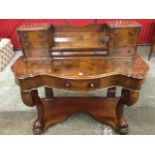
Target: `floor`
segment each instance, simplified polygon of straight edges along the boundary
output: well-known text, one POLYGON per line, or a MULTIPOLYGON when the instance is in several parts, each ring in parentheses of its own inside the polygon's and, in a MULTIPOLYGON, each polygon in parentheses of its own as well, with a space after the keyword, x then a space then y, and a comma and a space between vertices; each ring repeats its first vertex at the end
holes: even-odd
MULTIPOLYGON (((14 57, 4 70, 0 74, 0 135, 32 135, 32 126, 34 119, 36 116, 36 109, 34 108, 26 107, 22 102, 20 98, 20 94, 19 87, 15 84, 13 75, 10 69, 11 64, 21 55, 21 52, 16 52, 14 57)), ((138 100, 137 104, 131 107, 125 107, 125 113, 126 117, 129 123, 129 135, 150 135, 155 134, 155 55, 152 55, 151 61, 147 61, 148 54, 150 47, 148 46, 141 46, 137 48, 139 52, 149 65, 150 69, 148 75, 141 91, 139 100, 138 100)), ((88 115, 86 114, 81 113, 77 114, 72 114, 67 120, 62 123, 57 124, 49 128, 43 135, 73 135, 71 134, 80 135, 116 135, 118 134, 108 126, 98 122, 88 115)), ((76 95, 72 93, 66 91, 62 91, 54 89, 54 94, 57 96, 70 96, 76 95)), ((96 96, 100 96, 106 93, 105 89, 93 92, 84 94, 77 94, 79 96, 83 95, 96 96)), ((44 93, 42 87, 39 90, 39 95, 42 97, 44 93)), ((119 87, 117 90, 117 96, 121 92, 119 87)))

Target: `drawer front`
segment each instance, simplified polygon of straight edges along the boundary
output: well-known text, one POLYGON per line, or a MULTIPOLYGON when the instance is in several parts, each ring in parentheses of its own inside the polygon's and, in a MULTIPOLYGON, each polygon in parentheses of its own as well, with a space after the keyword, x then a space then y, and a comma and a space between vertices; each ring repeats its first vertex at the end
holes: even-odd
POLYGON ((88 80, 80 80, 64 79, 58 78, 47 76, 39 76, 31 79, 31 83, 33 87, 36 87, 44 85, 53 87, 53 88, 57 88, 71 91, 86 91, 99 89, 101 87, 100 84, 100 79, 88 80))
POLYGON ((117 48, 112 48, 109 52, 109 54, 113 57, 124 58, 131 57, 136 55, 136 49, 133 47, 121 47, 117 48))
POLYGON ((23 41, 44 41, 48 40, 49 35, 48 37, 48 31, 25 31, 23 32, 18 32, 19 36, 22 42, 23 41))
POLYGON ((30 59, 41 58, 49 58, 50 56, 50 51, 47 49, 33 49, 35 50, 30 50, 24 51, 24 56, 25 54, 26 58, 30 59))
POLYGON ((43 75, 37 76, 33 76, 33 74, 32 73, 32 78, 30 78, 31 87, 34 88, 40 87, 42 86, 46 86, 54 88, 62 89, 70 91, 85 91, 85 92, 99 89, 113 86, 122 86, 126 88, 135 89, 133 90, 138 90, 140 89, 143 82, 143 79, 139 79, 129 78, 121 75, 117 75, 101 78, 100 79, 84 80, 64 79, 43 75))
POLYGON ((22 45, 23 49, 27 50, 36 49, 45 49, 43 48, 49 49, 50 48, 50 44, 49 46, 48 42, 43 42, 40 41, 36 42, 22 42, 22 45))
POLYGON ((78 91, 82 90, 80 91, 94 90, 99 88, 100 86, 100 81, 98 80, 80 80, 82 81, 78 80, 61 80, 60 84, 59 82, 61 88, 63 88, 69 90, 80 90, 78 91))

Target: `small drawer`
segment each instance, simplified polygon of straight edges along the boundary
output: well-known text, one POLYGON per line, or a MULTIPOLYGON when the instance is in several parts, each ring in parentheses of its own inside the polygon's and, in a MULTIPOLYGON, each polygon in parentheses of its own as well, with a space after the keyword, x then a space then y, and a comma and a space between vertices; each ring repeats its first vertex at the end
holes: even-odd
POLYGON ((39 49, 50 48, 50 44, 49 46, 48 42, 22 42, 22 47, 27 50, 34 49, 39 49))
POLYGON ((22 42, 23 41, 44 41, 48 40, 48 36, 49 38, 48 33, 47 31, 29 31, 27 32, 19 32, 19 36, 22 42))
POLYGON ((41 58, 50 58, 50 53, 48 49, 31 49, 33 50, 28 50, 24 51, 24 56, 25 54, 26 58, 30 59, 41 58))
POLYGON ((98 89, 100 87, 100 83, 99 80, 60 80, 59 83, 61 88, 68 89, 66 90, 79 91, 86 91, 98 89))

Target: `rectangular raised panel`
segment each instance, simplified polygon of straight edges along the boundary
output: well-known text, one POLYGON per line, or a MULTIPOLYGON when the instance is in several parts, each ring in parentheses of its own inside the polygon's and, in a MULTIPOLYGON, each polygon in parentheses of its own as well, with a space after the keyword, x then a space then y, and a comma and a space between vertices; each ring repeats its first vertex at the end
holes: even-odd
POLYGON ((25 31, 27 32, 19 32, 20 37, 22 41, 44 41, 48 40, 48 33, 45 31, 36 31, 38 32, 34 31, 27 31, 29 32, 25 31))
POLYGON ((44 42, 38 41, 39 42, 34 42, 30 41, 32 42, 22 42, 23 49, 26 50, 40 49, 50 49, 50 44, 49 46, 48 42, 44 42))
POLYGON ((29 49, 31 50, 27 50, 25 54, 27 54, 25 56, 29 59, 35 59, 36 57, 36 56, 41 59, 44 58, 49 58, 50 57, 50 53, 48 49, 29 49))
POLYGON ((139 28, 122 28, 118 29, 119 28, 115 29, 111 29, 110 32, 110 37, 109 46, 112 47, 116 47, 125 46, 134 47, 136 46, 139 33, 139 28))
POLYGON ((17 30, 19 37, 21 45, 25 58, 32 59, 30 58, 34 59, 37 58, 35 59, 41 58, 50 57, 50 49, 53 44, 52 34, 53 36, 52 26, 49 24, 44 23, 42 24, 39 23, 37 24, 24 25, 18 28, 17 30))
POLYGON ((121 58, 128 57, 128 58, 136 55, 136 50, 138 38, 139 37, 140 27, 129 27, 127 28, 114 28, 110 29, 109 38, 109 53, 112 57, 116 57, 121 58))

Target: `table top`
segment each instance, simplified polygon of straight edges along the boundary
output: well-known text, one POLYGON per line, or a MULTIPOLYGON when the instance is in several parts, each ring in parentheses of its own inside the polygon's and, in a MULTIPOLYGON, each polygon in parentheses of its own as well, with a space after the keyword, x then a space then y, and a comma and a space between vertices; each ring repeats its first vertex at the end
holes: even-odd
POLYGON ((23 79, 29 77, 34 77, 40 75, 45 75, 49 76, 62 78, 67 79, 93 79, 97 78, 110 76, 115 75, 122 75, 135 78, 140 79, 144 78, 149 68, 147 64, 145 62, 141 57, 142 56, 137 55, 134 59, 122 59, 118 58, 102 57, 81 57, 74 59, 63 59, 43 60, 45 59, 37 60, 25 61, 23 56, 20 57, 12 66, 12 70, 17 78, 19 79, 23 79))

